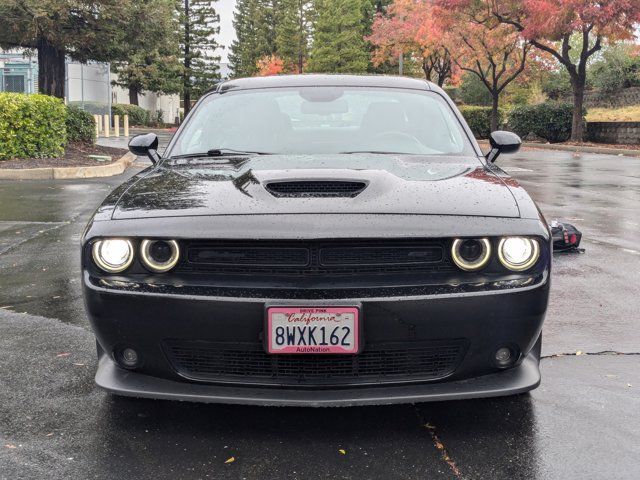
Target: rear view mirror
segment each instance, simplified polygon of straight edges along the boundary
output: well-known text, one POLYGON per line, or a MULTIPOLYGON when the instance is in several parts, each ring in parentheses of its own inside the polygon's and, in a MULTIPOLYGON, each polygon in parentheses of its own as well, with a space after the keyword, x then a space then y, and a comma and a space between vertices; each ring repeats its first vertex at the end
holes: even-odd
POLYGON ((157 152, 159 141, 157 135, 153 133, 147 133, 149 134, 137 135, 131 139, 128 145, 130 151, 137 156, 146 156, 151 160, 153 164, 157 164, 161 158, 157 152))
POLYGON ((505 131, 493 131, 490 136, 490 141, 491 149, 486 158, 489 163, 494 163, 500 154, 504 153, 507 154, 517 152, 520 148, 522 142, 519 136, 511 132, 505 131))
POLYGON ((349 105, 345 100, 339 99, 328 102, 318 102, 304 101, 301 105, 301 112, 304 114, 312 114, 325 116, 335 114, 343 114, 349 112, 349 105))

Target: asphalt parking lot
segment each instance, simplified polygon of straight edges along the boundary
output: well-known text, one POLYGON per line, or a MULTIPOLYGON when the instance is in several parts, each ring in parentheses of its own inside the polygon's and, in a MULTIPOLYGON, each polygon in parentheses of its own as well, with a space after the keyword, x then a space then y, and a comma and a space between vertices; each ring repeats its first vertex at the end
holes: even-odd
POLYGON ((637 478, 640 467, 640 189, 640 158, 525 150, 498 161, 525 185, 548 219, 561 218, 576 224, 584 233, 585 254, 556 255, 551 302, 544 333, 541 387, 529 394, 504 398, 380 407, 326 409, 276 408, 205 405, 111 397, 92 384, 96 365, 93 338, 84 315, 80 286, 78 244, 87 219, 110 190, 143 167, 137 164, 120 177, 93 180, 0 182, 0 479, 45 478, 205 478, 474 479, 637 478))

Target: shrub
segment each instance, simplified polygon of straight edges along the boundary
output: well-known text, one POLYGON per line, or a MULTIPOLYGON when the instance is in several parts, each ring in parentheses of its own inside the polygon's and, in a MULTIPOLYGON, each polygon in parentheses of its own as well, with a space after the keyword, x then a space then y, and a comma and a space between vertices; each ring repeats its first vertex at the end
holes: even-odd
POLYGON ((93 115, 75 106, 69 105, 67 109, 66 126, 68 142, 93 143, 95 139, 96 124, 93 115))
POLYGON ((525 106, 517 106, 509 113, 509 127, 517 134, 524 137, 532 133, 552 143, 564 142, 570 138, 572 125, 573 105, 568 103, 547 102, 542 104, 525 106))
POLYGON ((459 96, 462 103, 466 105, 473 105, 490 106, 492 103, 492 98, 484 83, 473 73, 465 73, 462 78, 462 82, 459 88, 459 96))
POLYGON ((541 82, 542 90, 551 100, 560 100, 572 96, 572 88, 569 75, 565 67, 558 70, 546 73, 543 77, 541 82))
POLYGON ((459 87, 445 86, 443 88, 449 97, 456 103, 460 103, 461 99, 460 98, 460 91, 459 87))
POLYGON ((66 141, 66 109, 62 100, 50 96, 35 94, 31 95, 12 93, 0 93, 0 160, 14 158, 57 157, 63 154, 66 141))
POLYGON ((112 115, 120 115, 122 118, 125 114, 129 116, 129 123, 133 126, 149 126, 151 119, 150 112, 136 105, 122 104, 112 104, 112 115))
MULTIPOLYGON (((461 106, 459 108, 466 121, 476 138, 483 139, 488 138, 491 132, 491 113, 492 109, 491 107, 477 106, 461 106)), ((500 126, 503 122, 503 115, 501 110, 499 110, 499 119, 498 123, 500 126)))
POLYGON ((635 87, 640 86, 640 57, 636 52, 636 47, 628 44, 620 44, 607 48, 602 54, 602 58, 590 67, 590 73, 593 80, 593 86, 600 89, 606 94, 610 94, 624 88, 635 87))
POLYGON ((95 101, 72 101, 67 103, 70 106, 75 106, 91 114, 104 115, 109 113, 109 107, 108 103, 95 101))

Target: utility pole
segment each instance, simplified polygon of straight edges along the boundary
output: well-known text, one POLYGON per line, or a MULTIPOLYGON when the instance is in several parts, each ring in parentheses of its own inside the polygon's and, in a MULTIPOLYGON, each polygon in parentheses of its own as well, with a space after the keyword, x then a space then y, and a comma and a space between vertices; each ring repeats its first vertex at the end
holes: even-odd
POLYGON ((191 69, 190 46, 190 9, 189 0, 184 0, 184 66, 183 89, 184 111, 185 118, 187 116, 191 108, 191 82, 190 73, 191 69))

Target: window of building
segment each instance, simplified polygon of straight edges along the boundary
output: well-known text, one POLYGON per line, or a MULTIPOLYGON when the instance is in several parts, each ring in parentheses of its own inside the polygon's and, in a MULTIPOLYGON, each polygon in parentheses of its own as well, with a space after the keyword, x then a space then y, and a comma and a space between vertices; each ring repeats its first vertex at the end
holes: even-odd
POLYGON ((4 86, 3 90, 7 92, 25 93, 25 79, 24 75, 4 75, 4 86))

